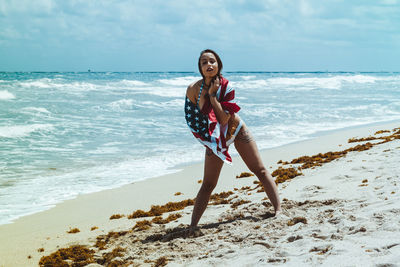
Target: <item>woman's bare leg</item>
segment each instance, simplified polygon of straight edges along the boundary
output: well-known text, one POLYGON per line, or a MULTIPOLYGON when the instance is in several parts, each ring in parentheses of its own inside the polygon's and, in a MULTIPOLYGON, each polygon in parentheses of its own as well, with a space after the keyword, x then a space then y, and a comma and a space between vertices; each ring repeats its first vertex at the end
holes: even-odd
POLYGON ((275 183, 271 175, 268 171, 264 166, 261 159, 257 146, 251 134, 245 124, 239 132, 234 141, 235 147, 243 160, 249 169, 251 171, 257 176, 259 180, 262 184, 266 193, 272 204, 277 214, 281 211, 281 206, 277 188, 275 183))
POLYGON ((210 196, 218 181, 219 176, 224 162, 209 149, 207 148, 205 153, 204 174, 202 185, 197 195, 194 206, 192 215, 191 226, 197 226, 200 219, 207 206, 210 196))

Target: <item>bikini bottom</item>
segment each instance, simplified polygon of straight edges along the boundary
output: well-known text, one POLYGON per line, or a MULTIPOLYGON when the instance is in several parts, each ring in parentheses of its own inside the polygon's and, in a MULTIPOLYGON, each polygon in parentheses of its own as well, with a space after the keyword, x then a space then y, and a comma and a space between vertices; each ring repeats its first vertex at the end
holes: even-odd
POLYGON ((229 138, 226 142, 227 147, 228 146, 234 142, 235 138, 244 124, 242 120, 240 119, 238 124, 237 124, 235 128, 237 129, 234 129, 234 127, 231 127, 231 131, 235 131, 232 133, 231 133, 229 138))

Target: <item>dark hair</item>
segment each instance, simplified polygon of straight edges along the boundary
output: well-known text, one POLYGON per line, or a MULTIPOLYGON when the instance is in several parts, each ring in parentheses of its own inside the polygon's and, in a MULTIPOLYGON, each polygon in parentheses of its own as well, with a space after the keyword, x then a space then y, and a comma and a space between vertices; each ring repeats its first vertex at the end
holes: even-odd
POLYGON ((199 71, 203 78, 204 78, 204 76, 201 69, 201 64, 200 60, 202 55, 205 53, 212 53, 215 57, 217 61, 218 65, 218 71, 217 76, 220 77, 221 75, 221 71, 223 67, 222 61, 221 60, 218 54, 214 51, 210 49, 206 49, 202 51, 201 52, 198 61, 198 65, 199 71))

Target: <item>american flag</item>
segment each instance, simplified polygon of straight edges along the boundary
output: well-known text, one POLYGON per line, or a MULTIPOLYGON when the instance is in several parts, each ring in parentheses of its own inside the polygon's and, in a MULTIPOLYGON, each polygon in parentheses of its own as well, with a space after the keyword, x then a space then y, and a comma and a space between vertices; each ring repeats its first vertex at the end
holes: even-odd
MULTIPOLYGON (((213 110, 209 98, 207 97, 202 109, 199 108, 197 104, 192 103, 189 98, 186 97, 185 104, 185 115, 186 121, 192 133, 199 142, 210 149, 226 163, 231 164, 232 160, 228 152, 228 147, 226 143, 226 137, 228 129, 228 124, 223 126, 219 123, 213 110)), ((233 114, 239 111, 240 107, 234 102, 235 90, 228 86, 229 81, 221 76, 220 77, 220 86, 217 91, 217 98, 224 110, 228 113, 233 114)))

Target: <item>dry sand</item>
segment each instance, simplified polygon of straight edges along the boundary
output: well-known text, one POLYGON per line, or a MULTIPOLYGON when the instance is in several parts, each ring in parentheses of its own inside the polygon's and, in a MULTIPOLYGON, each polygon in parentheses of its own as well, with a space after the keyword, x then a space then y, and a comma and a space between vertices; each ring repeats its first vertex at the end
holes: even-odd
MULTIPOLYGON (((139 182, 116 189, 83 196, 60 204, 50 210, 22 218, 11 224, 0 226, 0 266, 37 266, 40 258, 61 248, 76 244, 88 245, 94 252, 93 259, 105 263, 114 262, 118 267, 124 264, 149 266, 166 263, 170 266, 259 266, 267 265, 310 266, 320 265, 333 266, 396 266, 400 261, 400 171, 398 167, 400 159, 400 138, 359 152, 349 152, 346 156, 314 168, 302 169, 303 174, 278 185, 284 211, 277 217, 272 216, 273 210, 263 191, 259 194, 255 176, 238 179, 234 177, 247 169, 240 159, 234 158, 234 167, 224 167, 215 192, 232 191, 222 202, 227 204, 209 205, 200 222, 199 229, 190 234, 184 229, 190 221, 192 205, 185 209, 163 214, 166 219, 170 213, 183 216, 166 224, 152 224, 148 230, 132 229, 138 221, 151 220, 155 217, 128 219, 127 215, 138 209, 149 210, 152 204, 161 205, 167 202, 194 198, 200 186, 198 182, 202 175, 202 164, 187 167, 178 173, 139 182), (123 218, 110 220, 112 214, 124 214, 123 218), (81 231, 72 235, 66 232, 74 227, 81 231), (108 234, 111 230, 120 234, 108 234), (93 226, 99 227, 92 231, 93 226)), ((268 150, 262 152, 263 160, 271 172, 280 166, 284 168, 300 166, 276 164, 279 160, 288 161, 301 156, 342 150, 368 142, 346 143, 350 137, 387 136, 394 132, 374 135, 377 130, 391 130, 400 126, 400 122, 395 122, 349 129, 325 134, 307 141, 268 150)), ((377 143, 383 140, 373 140, 369 143, 377 143)))

